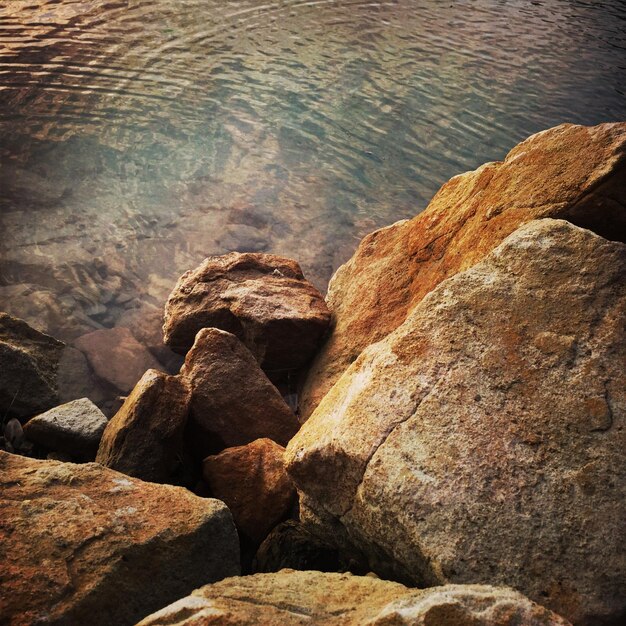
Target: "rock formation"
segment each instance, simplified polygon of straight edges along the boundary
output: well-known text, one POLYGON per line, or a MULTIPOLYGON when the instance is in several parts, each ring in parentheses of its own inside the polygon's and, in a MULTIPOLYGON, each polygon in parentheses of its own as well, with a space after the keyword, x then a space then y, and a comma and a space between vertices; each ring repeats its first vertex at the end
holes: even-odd
POLYGON ((232 253, 222 256, 209 257, 198 268, 183 274, 168 300, 165 311, 164 336, 166 344, 176 351, 185 354, 193 344, 197 333, 203 328, 214 327, 233 333, 246 345, 266 371, 276 373, 302 367, 311 359, 328 327, 330 316, 322 295, 304 277, 298 264, 292 260, 268 254, 232 253))
POLYGON ((626 610, 626 481, 618 469, 624 465, 626 405, 626 244, 611 242, 565 221, 545 219, 532 222, 518 229, 480 263, 435 287, 388 338, 367 348, 339 380, 286 450, 289 471, 307 498, 305 504, 343 529, 374 562, 382 557, 398 565, 419 584, 482 583, 510 585, 580 625, 620 619, 626 610))
POLYGON ((445 279, 476 264, 520 225, 536 218, 562 218, 594 231, 608 239, 626 241, 626 122, 590 127, 565 124, 532 136, 515 147, 502 162, 486 164, 475 171, 454 177, 443 186, 424 211, 414 218, 379 230, 364 238, 354 256, 336 272, 329 286, 327 301, 333 317, 333 332, 311 366, 301 395, 300 410, 303 418, 308 417, 334 383, 367 346, 382 339, 401 324, 424 296, 445 279))
POLYGON ((276 574, 265 574, 229 579, 203 588, 142 620, 137 626, 184 626, 218 624, 222 626, 234 625, 282 624, 286 626, 310 624, 333 626, 391 625, 436 626, 569 626, 567 621, 510 589, 476 585, 452 585, 423 590, 411 590, 399 584, 370 577, 358 577, 347 574, 332 574, 309 571, 305 572, 284 570, 276 574))

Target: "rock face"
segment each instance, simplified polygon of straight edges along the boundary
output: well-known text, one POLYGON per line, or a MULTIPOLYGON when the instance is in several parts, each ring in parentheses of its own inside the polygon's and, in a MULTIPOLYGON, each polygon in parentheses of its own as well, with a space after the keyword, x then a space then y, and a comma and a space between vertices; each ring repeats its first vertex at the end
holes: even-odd
POLYGON ((424 296, 445 279, 476 264, 520 225, 537 218, 563 218, 613 240, 626 241, 626 123, 615 123, 590 128, 566 124, 535 135, 516 146, 502 162, 486 164, 477 170, 453 178, 440 189, 425 211, 410 221, 403 221, 373 233, 364 238, 352 259, 337 271, 330 283, 327 300, 333 316, 333 332, 313 362, 301 394, 300 410, 303 418, 308 417, 337 379, 367 346, 382 339, 401 324, 424 296))
POLYGON ((178 352, 185 354, 191 347, 199 330, 208 327, 214 327, 233 333, 246 345, 266 371, 297 369, 306 364, 312 357, 328 327, 330 315, 322 296, 304 277, 296 261, 268 254, 232 253, 222 256, 209 257, 197 268, 184 274, 179 280, 166 305, 164 328, 165 343, 178 352))
POLYGON ((82 398, 54 408, 29 420, 23 429, 27 438, 45 449, 68 454, 81 460, 94 460, 103 433, 108 422, 103 413, 88 398, 82 398))
POLYGON ((509 585, 579 624, 619 623, 626 609, 626 478, 618 472, 626 446, 626 331, 626 247, 558 219, 531 222, 512 234, 481 263, 439 285, 413 311, 396 332, 365 350, 329 393, 287 449, 288 470, 307 497, 307 505, 345 529, 373 557, 381 553, 400 566, 418 583, 433 584, 474 582, 509 585))
POLYGON ((128 328, 122 327, 95 331, 82 336, 74 342, 74 346, 85 354, 95 374, 101 379, 123 393, 129 392, 148 369, 162 369, 160 364, 151 354, 148 350, 137 341, 128 328))
POLYGON ((238 573, 238 542, 232 519, 225 505, 215 500, 198 498, 184 489, 141 482, 95 464, 78 465, 51 461, 37 461, 0 452, 0 613, 3 625, 18 626, 39 623, 54 625, 87 624, 101 626, 132 624, 169 601, 173 601, 209 580, 215 581, 238 573))
POLYGON ((203 588, 144 619, 138 626, 161 626, 256 625, 260 624, 361 626, 365 624, 384 626, 398 625, 427 626, 568 626, 567 621, 510 589, 476 585, 467 586, 453 585, 416 591, 399 584, 370 577, 360 577, 344 574, 284 570, 275 574, 260 574, 239 578, 231 578, 203 588))
POLYGON ((65 344, 30 327, 26 322, 0 312, 0 397, 0 412, 2 416, 27 417, 50 408, 58 403, 58 385, 57 378, 59 361, 65 344))
POLYGON ((170 376, 155 370, 148 370, 141 379, 116 415, 110 421, 104 433, 96 459, 101 464, 134 477, 153 482, 167 482, 181 461, 183 450, 184 431, 187 420, 190 401, 190 387, 181 377, 170 376))
POLYGON ((217 455, 207 457, 203 463, 203 477, 210 487, 213 496, 223 501, 228 505, 238 529, 248 538, 258 544, 267 536, 271 529, 288 515, 295 502, 296 493, 292 482, 285 470, 283 458, 284 448, 269 439, 259 439, 247 445, 228 449, 217 455))
POLYGON ((278 392, 265 375, 252 355, 234 335, 214 328, 199 331, 193 347, 187 355, 181 374, 190 382, 192 389, 190 420, 193 441, 202 458, 225 448, 244 445, 260 438, 269 438, 284 446, 299 429, 298 421, 278 392))

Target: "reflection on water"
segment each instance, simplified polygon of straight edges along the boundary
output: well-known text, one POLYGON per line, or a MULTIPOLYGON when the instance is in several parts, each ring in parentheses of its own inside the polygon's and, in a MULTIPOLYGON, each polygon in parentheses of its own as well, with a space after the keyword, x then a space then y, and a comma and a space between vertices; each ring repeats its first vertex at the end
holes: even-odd
POLYGON ((271 251, 297 258, 312 280, 322 289, 334 269, 349 257, 360 237, 375 228, 420 212, 441 183, 452 175, 499 157, 526 135, 564 121, 590 124, 626 118, 626 2, 485 0, 463 2, 330 0, 202 0, 154 1, 0 0, 0 306, 69 341, 96 328, 133 324, 154 315, 136 334, 156 333, 155 311, 160 308, 176 277, 208 255, 233 250, 271 251))

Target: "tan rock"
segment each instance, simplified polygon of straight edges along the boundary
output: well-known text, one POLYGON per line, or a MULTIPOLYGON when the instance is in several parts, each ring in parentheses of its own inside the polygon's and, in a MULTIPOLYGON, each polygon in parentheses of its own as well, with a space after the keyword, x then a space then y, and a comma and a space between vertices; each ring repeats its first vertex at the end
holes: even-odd
POLYGON ((226 255, 209 257, 199 267, 184 274, 179 280, 166 305, 163 330, 165 343, 183 355, 190 349, 199 330, 208 327, 215 327, 235 334, 255 356, 265 370, 279 373, 284 370, 300 368, 309 361, 318 347, 328 327, 330 315, 322 296, 304 277, 298 264, 292 260, 268 254, 235 252, 226 255))
POLYGON ((236 525, 240 532, 257 544, 263 540, 274 526, 287 517, 295 502, 296 495, 295 488, 285 469, 283 460, 284 448, 269 439, 260 439, 246 445, 227 449, 217 455, 207 457, 203 463, 203 477, 210 487, 212 495, 226 503, 231 511, 236 525))
POLYGON ((260 368, 253 356, 234 335, 214 328, 199 331, 194 345, 187 355, 181 374, 190 382, 192 389, 190 417, 190 428, 197 451, 202 458, 226 448, 243 445, 261 438, 268 438, 285 446, 300 426, 296 417, 260 368))
POLYGON ((209 580, 215 581, 238 573, 238 542, 232 519, 225 505, 216 500, 198 498, 185 489, 142 482, 92 463, 79 465, 52 461, 37 461, 0 452, 0 613, 3 625, 14 626, 37 624, 64 625, 87 624, 91 626, 130 625, 169 601, 173 601, 209 580))
POLYGON ((313 362, 301 393, 300 415, 307 418, 334 383, 367 346, 383 338, 401 324, 424 296, 445 279, 476 264, 520 225, 536 218, 562 218, 614 240, 626 241, 626 122, 590 127, 567 124, 534 135, 514 148, 503 162, 489 163, 474 171, 454 177, 442 187, 425 210, 412 220, 400 222, 371 234, 362 241, 353 257, 337 271, 330 283, 327 300, 333 316, 333 332, 313 362))
POLYGON ((107 426, 98 450, 96 461, 110 468, 147 481, 158 482, 167 482, 182 460, 184 431, 188 415, 191 394, 189 385, 180 377, 169 376, 155 370, 148 370, 137 384, 120 409, 107 426))
POLYGON ((74 345, 85 354, 95 374, 104 381, 110 384, 122 393, 126 393, 130 391, 148 369, 162 369, 160 364, 144 346, 137 341, 128 328, 122 327, 95 331, 82 336, 75 341, 74 345))
POLYGON ((626 248, 559 219, 530 222, 513 233, 481 263, 437 286, 394 333, 365 350, 329 393, 286 450, 287 468, 307 497, 307 505, 341 525, 374 560, 382 553, 424 585, 477 582, 509 585, 582 625, 618 618, 626 608, 626 479, 616 469, 624 465, 626 402, 626 280, 626 248))
POLYGON ((286 626, 298 625, 357 626, 390 626, 569 626, 567 621, 510 589, 476 585, 452 585, 422 590, 409 589, 400 584, 368 577, 310 571, 302 572, 283 570, 278 573, 227 579, 219 583, 206 586, 141 621, 138 626, 185 626, 282 624, 286 626))

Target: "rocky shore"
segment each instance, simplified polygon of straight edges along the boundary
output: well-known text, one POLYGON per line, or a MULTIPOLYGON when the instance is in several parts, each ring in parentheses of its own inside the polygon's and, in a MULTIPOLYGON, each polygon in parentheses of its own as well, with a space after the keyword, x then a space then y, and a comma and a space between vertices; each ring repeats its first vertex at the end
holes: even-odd
POLYGON ((351 259, 333 276, 326 299, 307 281, 296 261, 269 254, 235 252, 208 259, 179 278, 162 310, 163 340, 142 336, 142 319, 90 333, 67 345, 9 314, 0 313, 0 626, 63 625, 355 624, 445 626, 614 626, 626 623, 626 122, 588 128, 566 124, 534 135, 514 148, 505 160, 453 178, 441 188, 424 212, 366 236, 351 259), (87 362, 100 381, 98 389, 85 389, 72 382, 87 362), (101 403, 112 389, 121 395, 117 403, 101 403))

